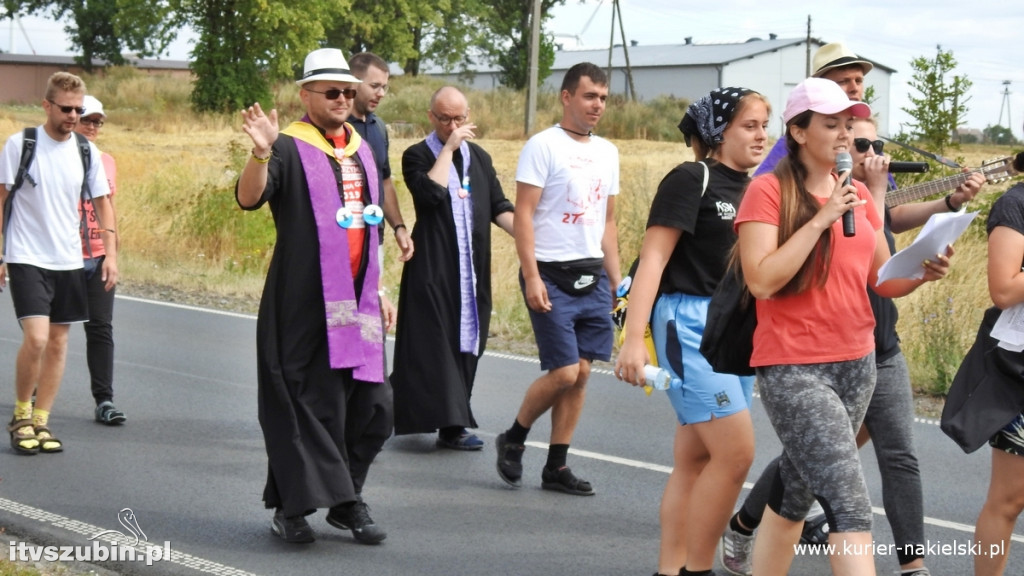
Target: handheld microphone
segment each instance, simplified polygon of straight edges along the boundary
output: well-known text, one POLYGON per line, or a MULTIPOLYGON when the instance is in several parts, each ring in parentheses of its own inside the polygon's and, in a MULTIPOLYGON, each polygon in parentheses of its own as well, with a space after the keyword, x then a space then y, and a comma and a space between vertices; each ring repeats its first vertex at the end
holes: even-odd
MULTIPOLYGON (((842 152, 836 155, 836 165, 837 173, 841 174, 847 171, 847 175, 843 183, 844 187, 851 185, 851 174, 853 166, 852 156, 846 152, 842 152)), ((855 235, 855 216, 852 207, 842 215, 843 227, 843 233, 845 237, 851 237, 855 235)))
POLYGON ((888 168, 889 173, 924 173, 929 170, 929 166, 927 162, 900 162, 890 162, 888 168))

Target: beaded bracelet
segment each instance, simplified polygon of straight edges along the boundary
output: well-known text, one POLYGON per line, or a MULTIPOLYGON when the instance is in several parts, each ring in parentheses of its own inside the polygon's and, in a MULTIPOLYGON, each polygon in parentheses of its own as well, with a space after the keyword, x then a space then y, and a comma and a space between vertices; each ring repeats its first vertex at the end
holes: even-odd
POLYGON ((252 158, 255 161, 260 164, 267 164, 270 160, 272 156, 272 152, 265 157, 261 157, 256 154, 254 147, 251 152, 252 158))

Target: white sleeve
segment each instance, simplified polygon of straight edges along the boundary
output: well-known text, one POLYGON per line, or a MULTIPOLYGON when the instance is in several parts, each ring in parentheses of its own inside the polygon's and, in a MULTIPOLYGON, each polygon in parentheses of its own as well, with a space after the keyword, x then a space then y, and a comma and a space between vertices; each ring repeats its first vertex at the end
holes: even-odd
POLYGON ((13 187, 20 161, 21 150, 23 138, 22 132, 18 132, 8 139, 0 156, 0 183, 4 184, 9 190, 13 187))
POLYGON ((541 142, 542 139, 536 136, 528 140, 520 154, 516 172, 516 181, 541 188, 546 184, 549 171, 549 157, 546 141, 541 142))
POLYGON ((102 159, 102 155, 98 148, 94 144, 90 143, 91 160, 90 161, 90 170, 88 175, 90 191, 93 198, 109 195, 110 191, 109 182, 107 179, 102 159))

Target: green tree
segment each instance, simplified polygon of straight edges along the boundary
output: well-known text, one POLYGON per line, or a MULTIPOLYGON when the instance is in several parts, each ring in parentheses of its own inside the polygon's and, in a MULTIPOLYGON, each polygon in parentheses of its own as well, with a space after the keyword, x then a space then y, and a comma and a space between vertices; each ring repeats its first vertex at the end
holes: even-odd
MULTIPOLYGON (((489 54, 501 70, 499 77, 502 84, 515 90, 525 89, 529 79, 529 54, 533 0, 491 0, 490 5, 491 13, 487 20, 490 24, 492 39, 489 54)), ((554 61, 554 40, 549 34, 541 34, 538 64, 538 80, 543 81, 549 74, 554 61)), ((541 7, 542 14, 541 24, 550 17, 551 10, 556 6, 564 4, 564 0, 542 0, 541 7)))
POLYGON ((371 51, 390 62, 401 62, 418 57, 417 37, 424 24, 443 27, 445 15, 450 12, 452 0, 437 0, 433 2, 424 2, 416 0, 353 0, 349 9, 326 24, 326 45, 339 48, 346 56, 363 51, 371 51))
POLYGON ((992 125, 986 127, 983 131, 984 141, 1000 145, 1014 145, 1018 143, 1012 132, 1009 128, 1000 125, 990 126, 992 125))
POLYGON ((254 102, 271 102, 270 87, 273 82, 295 77, 307 53, 320 47, 325 36, 324 22, 331 23, 349 10, 350 4, 345 0, 305 0, 300 3, 283 0, 174 0, 179 14, 197 31, 199 38, 193 52, 192 70, 197 75, 191 98, 196 111, 226 112, 240 109, 254 102))
POLYGON ((78 0, 3 0, 3 19, 26 15, 45 15, 56 20, 70 19, 64 29, 70 39, 73 49, 80 52, 75 57, 76 62, 89 72, 94 70, 94 59, 102 59, 111 65, 123 65, 127 63, 123 51, 132 51, 142 57, 160 55, 175 37, 180 23, 175 17, 167 1, 161 0, 146 2, 135 0, 92 0, 85 2, 78 0))
POLYGON ((911 88, 918 92, 919 96, 910 95, 911 107, 901 109, 912 117, 916 122, 907 122, 911 137, 920 141, 937 153, 943 154, 947 147, 960 147, 952 139, 952 135, 966 116, 968 109, 966 105, 970 98, 966 94, 973 83, 964 76, 954 75, 949 78, 958 64, 951 51, 945 51, 937 45, 937 53, 934 59, 919 57, 911 61, 911 66, 914 71, 910 84, 911 88))
POLYGON ((485 0, 448 0, 446 9, 442 9, 439 2, 437 13, 431 19, 424 18, 414 29, 414 56, 404 60, 403 69, 408 75, 418 75, 423 62, 432 62, 446 72, 460 71, 466 74, 472 74, 468 70, 487 59, 494 41, 487 19, 490 13, 490 4, 485 0))

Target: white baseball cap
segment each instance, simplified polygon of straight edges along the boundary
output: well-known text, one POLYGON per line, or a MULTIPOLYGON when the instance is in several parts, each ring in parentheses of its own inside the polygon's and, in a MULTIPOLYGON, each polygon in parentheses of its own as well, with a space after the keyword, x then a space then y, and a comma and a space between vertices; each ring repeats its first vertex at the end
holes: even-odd
POLYGON ((101 117, 106 118, 102 103, 96 97, 89 95, 85 95, 83 101, 83 105, 84 113, 80 116, 85 117, 90 116, 98 113, 101 117))

